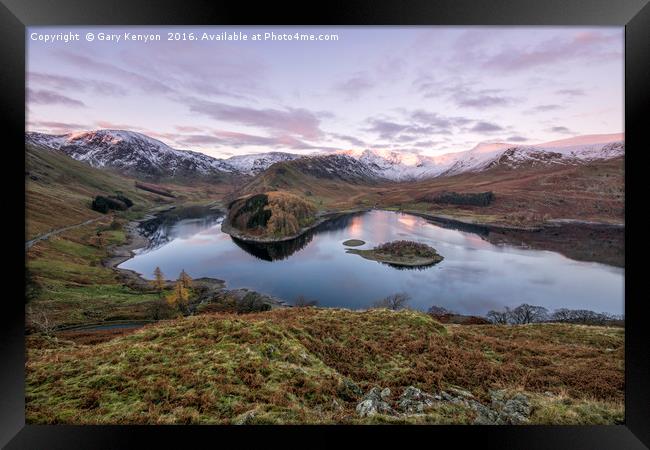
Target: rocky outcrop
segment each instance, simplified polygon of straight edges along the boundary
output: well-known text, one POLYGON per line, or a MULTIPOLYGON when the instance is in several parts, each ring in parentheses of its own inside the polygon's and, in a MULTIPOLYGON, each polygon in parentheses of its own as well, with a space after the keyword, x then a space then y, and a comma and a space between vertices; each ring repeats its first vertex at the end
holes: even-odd
POLYGON ((473 410, 475 414, 474 424, 481 425, 515 425, 528 423, 532 408, 526 395, 519 393, 510 396, 504 391, 490 391, 491 402, 489 406, 481 403, 468 391, 453 387, 434 395, 425 392, 413 386, 408 386, 393 405, 391 405, 391 391, 387 388, 373 387, 357 405, 356 412, 361 417, 368 417, 378 414, 394 416, 405 416, 426 414, 427 410, 431 409, 446 402, 473 410))
POLYGON ((412 386, 408 386, 398 400, 397 409, 404 413, 409 414, 423 413, 425 410, 434 406, 435 402, 443 399, 439 396, 436 396, 428 394, 412 386))
POLYGON ((388 402, 390 398, 391 392, 389 388, 382 389, 378 387, 373 387, 364 397, 360 403, 356 407, 357 414, 361 417, 369 417, 377 414, 392 415, 397 415, 396 411, 392 408, 388 402))

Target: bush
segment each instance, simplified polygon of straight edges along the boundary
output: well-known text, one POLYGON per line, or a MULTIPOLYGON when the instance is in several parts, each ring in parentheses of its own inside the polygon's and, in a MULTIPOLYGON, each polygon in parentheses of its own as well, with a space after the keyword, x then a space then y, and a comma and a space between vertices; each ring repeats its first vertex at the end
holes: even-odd
POLYGON ((380 308, 384 308, 392 310, 400 310, 406 308, 411 298, 408 294, 404 293, 396 293, 374 303, 374 307, 380 308))
POLYGON ((453 312, 441 306, 436 305, 433 305, 428 309, 427 313, 431 315, 441 315, 454 314, 453 312))
POLYGON ((119 194, 115 196, 102 196, 100 195, 96 196, 92 203, 92 209, 99 212, 103 213, 107 213, 111 210, 125 210, 132 206, 133 202, 125 196, 119 194))
POLYGON ((271 305, 263 301, 260 295, 254 292, 248 292, 243 298, 237 301, 236 300, 235 309, 237 313, 247 313, 260 312, 267 311, 271 309, 271 305))

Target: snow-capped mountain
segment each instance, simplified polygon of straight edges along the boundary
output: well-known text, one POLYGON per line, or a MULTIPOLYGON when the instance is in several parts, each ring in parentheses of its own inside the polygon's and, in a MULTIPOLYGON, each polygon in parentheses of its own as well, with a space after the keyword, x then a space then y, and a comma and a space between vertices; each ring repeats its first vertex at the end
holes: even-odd
POLYGON ((367 164, 348 155, 342 154, 327 154, 329 155, 307 156, 294 161, 291 165, 303 173, 320 178, 339 179, 350 182, 366 182, 375 180, 385 178, 367 164))
POLYGON ((218 159, 201 153, 188 150, 177 150, 158 140, 137 132, 118 130, 99 130, 61 135, 54 135, 32 132, 26 133, 26 142, 60 151, 75 159, 86 162, 94 167, 116 169, 124 173, 152 178, 180 176, 208 176, 226 173, 252 175, 256 175, 276 162, 294 159, 300 156, 287 153, 275 152, 237 156, 226 159, 218 159))
POLYGON ((482 143, 469 150, 435 156, 428 156, 380 150, 345 151, 341 153, 352 157, 365 164, 379 177, 397 181, 405 181, 453 175, 469 172, 477 172, 497 167, 516 168, 526 166, 580 164, 596 160, 610 159, 624 155, 624 142, 622 133, 611 135, 592 135, 528 146, 506 143, 482 143))
POLYGON ((407 181, 481 171, 497 167, 516 168, 527 166, 580 164, 596 160, 609 159, 624 155, 624 136, 620 134, 582 136, 535 145, 521 145, 501 142, 481 143, 470 150, 433 156, 420 155, 413 153, 374 149, 342 151, 326 155, 315 156, 276 152, 235 156, 225 159, 214 158, 199 152, 174 149, 160 141, 139 133, 119 130, 99 130, 61 135, 53 135, 31 132, 26 133, 26 142, 63 152, 75 159, 86 162, 92 166, 113 168, 129 174, 151 178, 182 176, 190 177, 228 174, 255 176, 277 163, 294 161, 300 170, 321 177, 361 181, 378 180, 407 181))
POLYGON ((99 130, 55 136, 33 133, 27 133, 26 138, 28 142, 58 150, 77 160, 86 162, 93 167, 117 169, 122 172, 151 178, 180 176, 215 175, 233 171, 232 167, 222 161, 198 152, 176 150, 157 140, 139 133, 119 130, 99 130))
POLYGON ((273 164, 278 162, 294 160, 303 156, 299 155, 281 152, 270 152, 268 153, 233 156, 225 160, 226 163, 236 170, 249 175, 256 175, 265 170, 273 164))

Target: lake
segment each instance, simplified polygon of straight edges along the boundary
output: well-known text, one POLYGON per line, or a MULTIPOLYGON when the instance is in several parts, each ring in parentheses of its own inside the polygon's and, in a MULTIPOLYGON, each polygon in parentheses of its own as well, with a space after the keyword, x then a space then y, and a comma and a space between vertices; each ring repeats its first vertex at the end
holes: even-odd
POLYGON ((422 310, 437 305, 461 314, 485 315, 489 310, 526 303, 543 306, 551 311, 557 308, 585 309, 616 314, 624 313, 624 269, 599 263, 574 261, 558 253, 489 243, 479 232, 446 228, 416 216, 394 212, 373 210, 349 215, 327 222, 294 241, 269 245, 253 245, 234 240, 220 230, 223 218, 215 214, 200 217, 152 222, 144 227, 152 243, 118 267, 135 271, 152 280, 155 267, 159 266, 168 279, 176 278, 183 268, 193 278, 210 277, 225 280, 228 288, 248 288, 284 299, 290 303, 299 295, 318 301, 319 306, 359 309, 371 306, 374 302, 394 293, 405 292, 411 297, 410 306, 422 310), (365 245, 355 248, 366 249, 388 241, 405 239, 423 242, 435 248, 445 259, 434 266, 417 269, 400 269, 345 252, 342 242, 352 238, 366 241, 365 245))

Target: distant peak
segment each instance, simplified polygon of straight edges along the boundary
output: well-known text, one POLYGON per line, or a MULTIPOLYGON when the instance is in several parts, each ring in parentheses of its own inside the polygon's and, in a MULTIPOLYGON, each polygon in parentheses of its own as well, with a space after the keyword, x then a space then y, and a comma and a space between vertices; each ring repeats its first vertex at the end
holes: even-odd
POLYGON ((600 134, 584 135, 547 142, 535 145, 539 147, 560 147, 586 145, 603 144, 614 142, 624 141, 624 133, 613 133, 609 134, 600 134))

